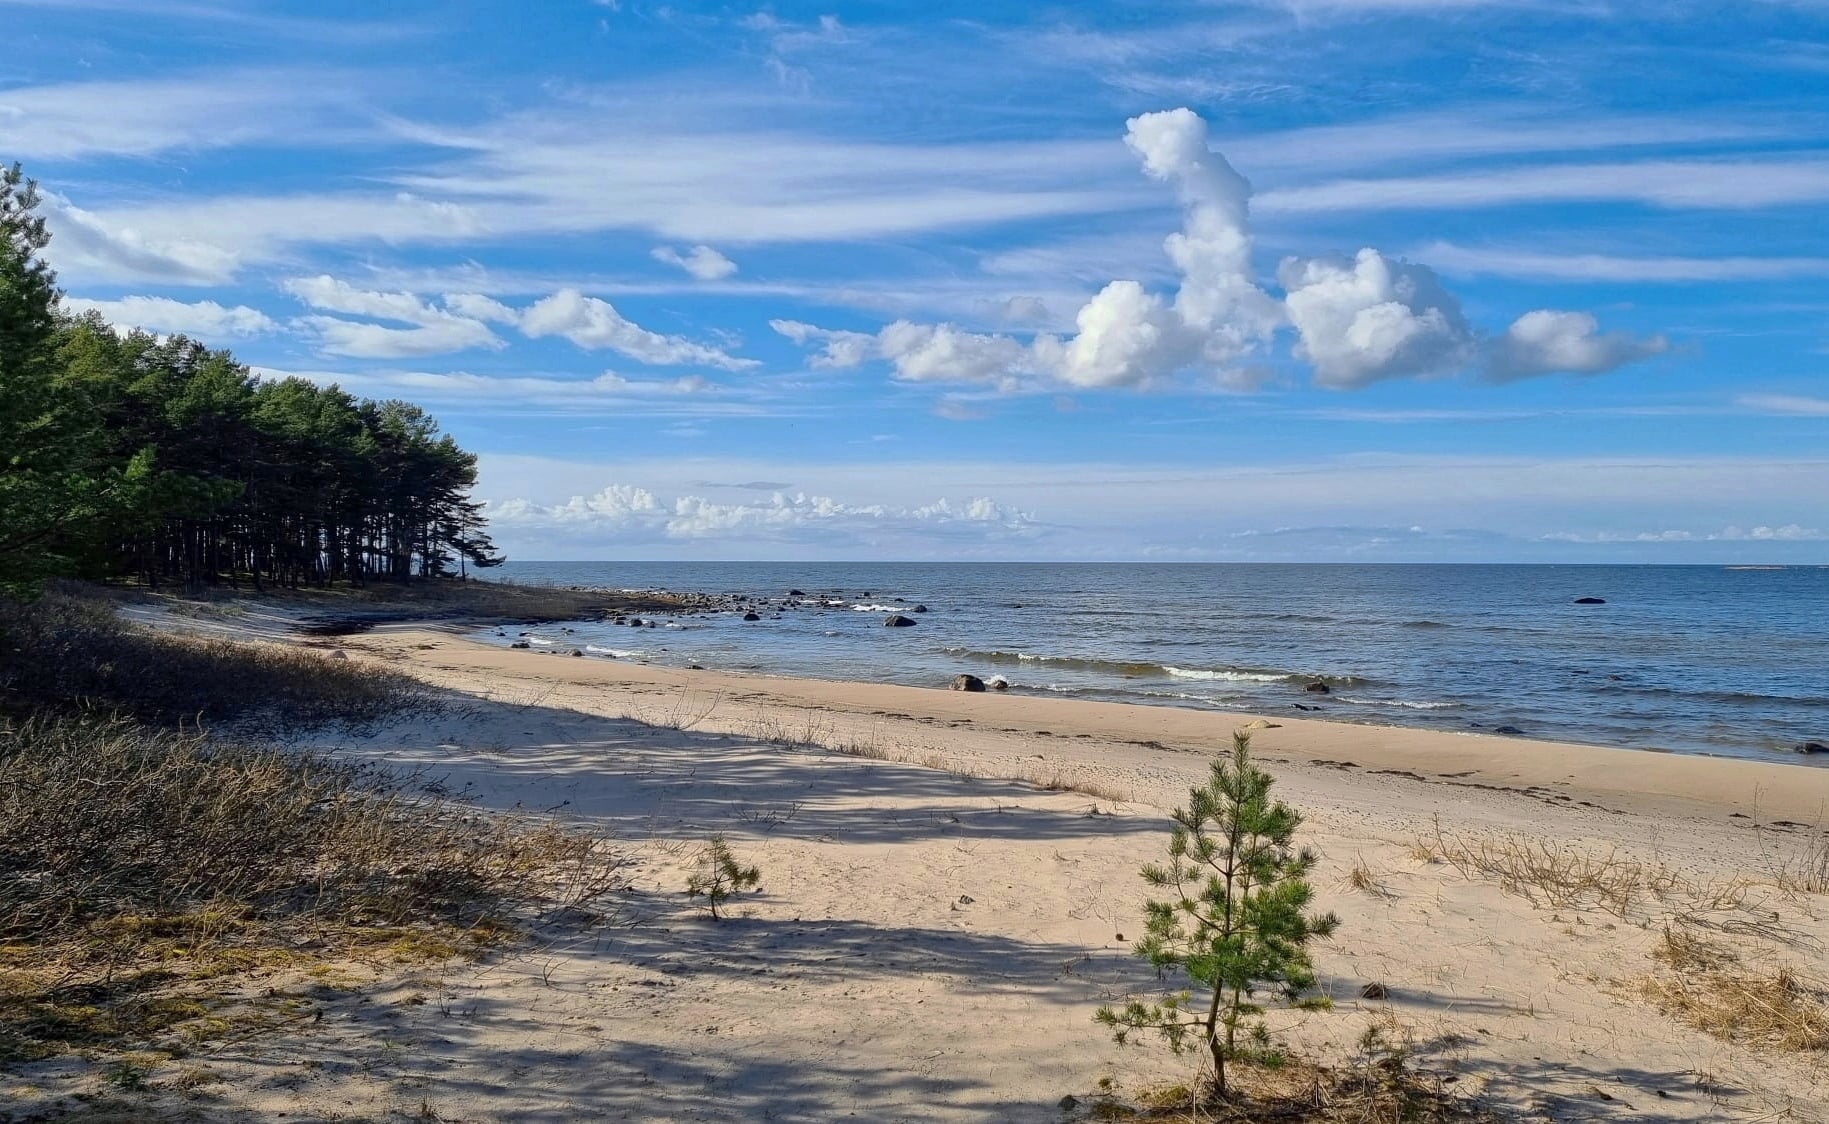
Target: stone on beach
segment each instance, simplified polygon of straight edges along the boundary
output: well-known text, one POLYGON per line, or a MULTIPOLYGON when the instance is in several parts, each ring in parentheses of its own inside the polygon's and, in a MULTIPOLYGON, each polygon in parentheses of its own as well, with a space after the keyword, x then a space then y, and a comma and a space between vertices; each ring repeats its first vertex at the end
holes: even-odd
POLYGON ((958 674, 951 681, 949 689, 956 691, 973 692, 983 692, 987 689, 985 682, 974 675, 968 674, 958 674))

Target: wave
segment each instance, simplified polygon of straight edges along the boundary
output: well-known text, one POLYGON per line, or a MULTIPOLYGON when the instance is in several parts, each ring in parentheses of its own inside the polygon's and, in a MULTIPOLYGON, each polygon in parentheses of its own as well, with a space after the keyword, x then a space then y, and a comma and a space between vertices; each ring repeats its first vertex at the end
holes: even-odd
POLYGON ((1421 701, 1390 699, 1364 698, 1341 695, 1335 697, 1340 701, 1351 704, 1392 707, 1408 709, 1431 710, 1460 708, 1465 704, 1449 701, 1421 701))
POLYGON ((1318 680, 1333 685, 1345 685, 1365 682, 1356 676, 1313 675, 1287 670, 1243 667, 1188 668, 1147 661, 1129 661, 953 647, 944 650, 946 654, 991 664, 1055 668, 1113 675, 1129 678, 1165 678, 1207 681, 1273 683, 1318 680))
POLYGON ((906 611, 907 606, 895 605, 885 605, 870 603, 860 603, 849 606, 853 611, 868 612, 885 612, 894 613, 906 611))
POLYGON ((638 659, 647 658, 648 654, 645 650, 631 650, 619 649, 603 646, 587 644, 583 649, 588 653, 622 659, 638 659))
POLYGON ((1599 689, 1603 691, 1665 697, 1675 697, 1702 700, 1713 703, 1735 705, 1768 705, 1773 703, 1807 707, 1829 707, 1829 697, 1714 690, 1686 690, 1676 688, 1609 683, 1599 689))

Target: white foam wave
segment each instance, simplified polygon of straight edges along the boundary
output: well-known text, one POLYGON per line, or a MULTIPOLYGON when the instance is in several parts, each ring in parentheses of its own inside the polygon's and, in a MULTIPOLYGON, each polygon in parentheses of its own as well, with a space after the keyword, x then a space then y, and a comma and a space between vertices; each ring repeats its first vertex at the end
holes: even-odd
POLYGON ((850 607, 853 611, 868 612, 888 612, 892 613, 904 611, 902 606, 873 604, 854 604, 850 607))
POLYGON ((1186 669, 1165 665, 1165 670, 1171 677, 1194 680, 1241 682, 1282 682, 1295 678, 1289 674, 1206 669, 1186 669))
POLYGON ((588 644, 583 649, 589 653, 608 656, 620 659, 635 659, 646 658, 648 654, 645 650, 628 650, 588 644))
POLYGON ((1352 704, 1382 706, 1410 709, 1430 710, 1459 708, 1462 704, 1456 702, 1440 701, 1422 701, 1366 698, 1347 696, 1336 696, 1340 701, 1352 704))

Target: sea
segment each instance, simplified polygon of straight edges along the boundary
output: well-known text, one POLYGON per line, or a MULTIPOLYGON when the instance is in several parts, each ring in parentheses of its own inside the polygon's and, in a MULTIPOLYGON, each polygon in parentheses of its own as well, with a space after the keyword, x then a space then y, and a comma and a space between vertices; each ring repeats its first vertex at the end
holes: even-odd
MULTIPOLYGON (((1469 732, 1514 730, 1527 737, 1648 750, 1779 760, 1829 767, 1829 754, 1799 755, 1795 745, 1829 741, 1829 566, 1726 566, 1207 564, 509 562, 490 576, 522 583, 716 594, 757 601, 760 621, 746 622, 740 609, 660 616, 652 629, 580 621, 526 628, 535 647, 583 648, 587 657, 942 688, 958 673, 1004 679, 1013 693, 1235 711, 1469 732), (884 627, 893 612, 918 621, 914 627, 884 627)), ((479 632, 479 638, 504 645, 520 638, 521 628, 479 632)))

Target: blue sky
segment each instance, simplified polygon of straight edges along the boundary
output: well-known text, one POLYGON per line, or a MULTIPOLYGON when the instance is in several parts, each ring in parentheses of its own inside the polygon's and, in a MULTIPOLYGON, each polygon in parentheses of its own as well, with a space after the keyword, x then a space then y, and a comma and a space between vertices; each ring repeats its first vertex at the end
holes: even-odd
POLYGON ((19 159, 51 194, 52 256, 71 301, 129 324, 227 345, 252 366, 426 404, 481 462, 497 538, 520 558, 931 558, 1771 562, 1829 559, 1829 6, 1809 0, 1739 4, 1334 0, 1245 3, 674 5, 621 1, 216 4, 206 0, 0 0, 0 159, 19 159))

